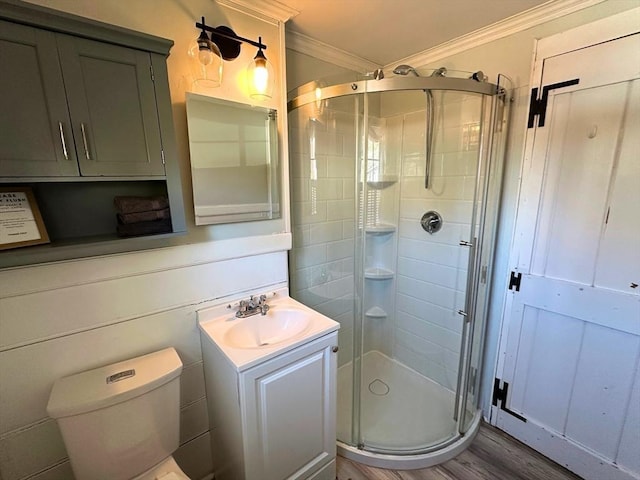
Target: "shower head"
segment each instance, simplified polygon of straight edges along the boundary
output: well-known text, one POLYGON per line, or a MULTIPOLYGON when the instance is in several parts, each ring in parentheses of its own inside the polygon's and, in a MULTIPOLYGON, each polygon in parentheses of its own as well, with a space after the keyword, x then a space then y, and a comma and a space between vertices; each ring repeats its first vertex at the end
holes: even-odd
POLYGON ((413 73, 415 76, 419 77, 419 75, 416 70, 412 67, 408 65, 403 64, 396 67, 393 71, 393 73, 397 75, 401 75, 405 76, 409 74, 409 73, 413 73))
POLYGON ((447 69, 445 67, 441 67, 437 69, 432 72, 431 77, 445 77, 447 73, 447 69))
POLYGON ((379 68, 379 69, 374 70, 374 72, 372 72, 373 78, 376 80, 380 80, 384 78, 384 74, 383 70, 379 68))

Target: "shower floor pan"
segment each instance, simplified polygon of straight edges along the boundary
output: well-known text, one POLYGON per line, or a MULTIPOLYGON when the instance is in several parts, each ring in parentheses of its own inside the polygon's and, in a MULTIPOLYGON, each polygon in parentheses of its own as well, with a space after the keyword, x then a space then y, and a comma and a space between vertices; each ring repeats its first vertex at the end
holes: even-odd
POLYGON ((352 399, 352 363, 341 366, 338 370, 338 454, 356 461, 380 468, 408 469, 423 468, 443 462, 462 452, 473 439, 479 427, 480 416, 478 412, 468 433, 463 437, 456 438, 457 426, 453 419, 454 393, 402 364, 377 351, 370 351, 363 356, 361 403, 361 425, 363 449, 356 448, 341 441, 351 437, 352 399))

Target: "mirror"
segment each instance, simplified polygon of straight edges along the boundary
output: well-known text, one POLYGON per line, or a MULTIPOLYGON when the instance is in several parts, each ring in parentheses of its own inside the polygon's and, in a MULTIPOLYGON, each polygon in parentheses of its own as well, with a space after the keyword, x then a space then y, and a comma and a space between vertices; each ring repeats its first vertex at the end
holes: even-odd
POLYGON ((233 102, 187 92, 186 104, 196 225, 217 224, 280 218, 279 176, 277 118, 275 110, 233 102))

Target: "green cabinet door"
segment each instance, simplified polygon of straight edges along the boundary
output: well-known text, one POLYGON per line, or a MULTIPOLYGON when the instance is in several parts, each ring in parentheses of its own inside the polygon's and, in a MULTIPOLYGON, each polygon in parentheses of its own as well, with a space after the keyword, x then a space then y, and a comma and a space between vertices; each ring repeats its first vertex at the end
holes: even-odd
POLYGON ((138 50, 65 35, 56 35, 71 120, 81 176, 164 176, 165 173, 150 54, 138 50))
POLYGON ((75 176, 79 174, 61 70, 59 65, 55 37, 53 33, 17 24, 0 21, 0 130, 0 177, 18 177, 75 176))

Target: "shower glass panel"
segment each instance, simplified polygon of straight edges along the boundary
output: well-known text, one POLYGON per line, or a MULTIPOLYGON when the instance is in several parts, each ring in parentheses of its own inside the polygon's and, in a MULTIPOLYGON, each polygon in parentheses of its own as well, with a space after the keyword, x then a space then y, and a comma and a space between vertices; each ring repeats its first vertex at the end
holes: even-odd
POLYGON ((289 116, 290 169, 293 234, 293 246, 290 256, 290 294, 300 301, 341 323, 339 338, 339 364, 341 368, 338 391, 340 405, 338 431, 338 438, 345 443, 354 444, 352 433, 352 405, 354 378, 353 359, 360 356, 360 344, 354 341, 354 331, 360 331, 360 305, 355 274, 356 257, 355 245, 357 211, 356 194, 356 160, 358 153, 358 130, 362 113, 362 99, 356 96, 332 98, 331 102, 315 101, 291 112, 289 116))
POLYGON ((293 248, 290 253, 290 292, 293 297, 340 322, 338 388, 338 438, 340 453, 378 467, 415 468, 438 463, 438 451, 454 451, 467 432, 479 425, 479 370, 481 362, 501 172, 502 134, 506 112, 503 101, 506 94, 494 86, 470 80, 462 79, 411 77, 361 81, 315 89, 306 85, 289 104, 290 153, 292 198, 293 248), (420 222, 426 212, 436 212, 442 219, 439 229, 425 229, 420 222), (430 186, 424 188, 427 172, 430 186))
POLYGON ((443 91, 431 93, 435 106, 432 130, 431 161, 426 161, 428 134, 427 94, 422 91, 398 91, 366 94, 361 128, 364 157, 358 176, 359 225, 364 231, 359 248, 363 253, 363 320, 358 444, 365 449, 381 453, 408 454, 427 450, 458 435, 456 405, 459 373, 466 366, 460 362, 463 328, 465 321, 471 247, 460 242, 472 243, 474 229, 474 198, 481 148, 479 129, 483 120, 482 95, 443 91), (427 210, 436 210, 443 218, 441 231, 430 234, 421 227, 420 219, 427 210), (426 165, 430 165, 430 189, 425 187, 426 165))

